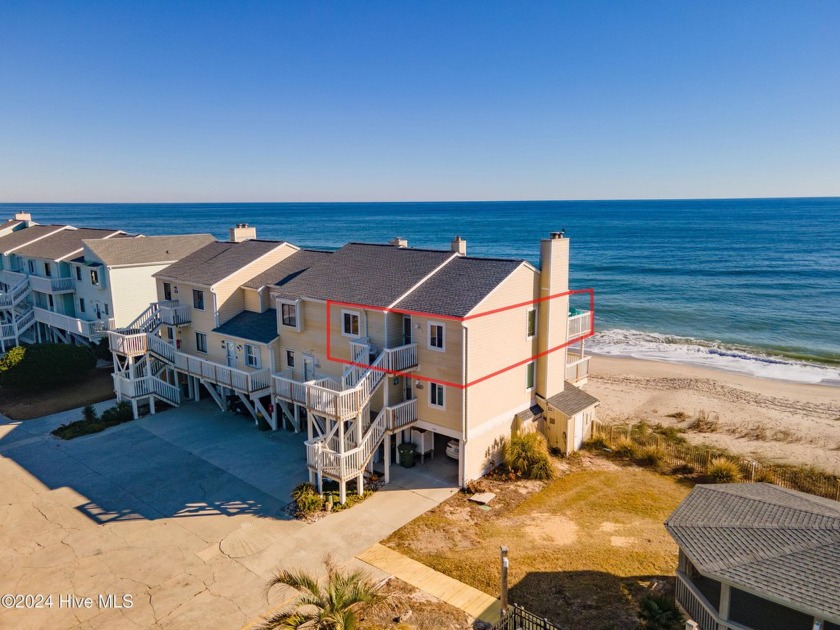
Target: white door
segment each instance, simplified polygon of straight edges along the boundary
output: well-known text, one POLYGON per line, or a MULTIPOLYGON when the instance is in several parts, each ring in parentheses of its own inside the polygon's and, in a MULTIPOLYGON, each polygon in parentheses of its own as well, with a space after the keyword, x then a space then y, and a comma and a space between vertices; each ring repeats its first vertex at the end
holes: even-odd
POLYGON ((304 381, 314 380, 315 376, 314 357, 304 355, 303 360, 304 381))
POLYGON ((232 368, 236 366, 236 349, 234 343, 227 341, 226 344, 226 349, 227 365, 232 368))

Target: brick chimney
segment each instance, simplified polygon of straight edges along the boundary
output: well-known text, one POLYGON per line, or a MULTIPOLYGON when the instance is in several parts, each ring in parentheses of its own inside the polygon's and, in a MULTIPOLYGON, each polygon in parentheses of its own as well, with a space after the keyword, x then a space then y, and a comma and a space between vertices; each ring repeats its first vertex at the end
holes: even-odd
POLYGON ((388 243, 391 245, 400 248, 408 248, 408 242, 406 238, 400 237, 395 237, 388 243))
POLYGON ((456 236, 451 242, 450 246, 452 252, 460 254, 465 256, 467 252, 467 244, 466 240, 461 238, 460 236, 456 236))
POLYGON ((244 223, 240 223, 230 229, 230 241, 236 243, 242 242, 247 240, 256 239, 256 228, 244 223))
MULTIPOLYGON (((568 292, 569 248, 569 239, 565 239, 564 232, 552 232, 549 238, 541 240, 540 273, 540 284, 539 297, 544 298, 568 292)), ((542 353, 562 345, 567 342, 569 297, 565 296, 546 300, 539 303, 538 310, 538 352, 542 353)), ((548 398, 563 391, 565 378, 566 349, 562 348, 541 356, 537 361, 536 394, 544 398, 548 398)))

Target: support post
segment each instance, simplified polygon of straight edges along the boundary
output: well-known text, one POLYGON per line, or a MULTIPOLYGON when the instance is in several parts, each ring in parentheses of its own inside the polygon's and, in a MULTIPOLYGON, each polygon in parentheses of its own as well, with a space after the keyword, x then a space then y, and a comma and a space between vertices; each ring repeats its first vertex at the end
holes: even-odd
POLYGON ((500 549, 501 573, 501 595, 500 599, 501 605, 501 612, 502 618, 508 612, 508 571, 509 567, 508 552, 508 548, 505 546, 501 546, 500 549))
POLYGON ((150 414, 154 415, 156 410, 155 409, 155 398, 153 395, 149 395, 149 400, 150 414))
POLYGON ((364 494, 364 469, 359 472, 357 479, 357 492, 360 497, 364 494))
POLYGON ((387 432, 385 436, 384 447, 384 483, 389 483, 390 479, 390 469, 391 447, 391 435, 387 432))
POLYGON ((346 481, 341 479, 340 484, 340 503, 345 505, 346 501, 346 481))
POLYGON ((294 424, 296 433, 300 432, 301 428, 300 419, 300 407, 297 403, 292 403, 294 408, 294 424))

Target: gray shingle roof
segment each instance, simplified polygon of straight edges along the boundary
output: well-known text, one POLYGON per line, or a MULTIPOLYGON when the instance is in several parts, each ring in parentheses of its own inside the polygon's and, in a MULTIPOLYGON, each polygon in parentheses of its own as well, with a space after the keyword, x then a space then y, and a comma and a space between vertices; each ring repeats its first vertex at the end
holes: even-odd
POLYGON ((474 308, 500 283, 522 264, 521 260, 457 257, 448 263, 425 282, 397 304, 396 308, 460 317, 466 316, 474 308))
POLYGON ((0 252, 6 254, 16 248, 21 247, 34 240, 59 230, 65 229, 69 226, 57 225, 34 225, 27 228, 17 230, 0 238, 0 252))
POLYGON ((277 316, 275 309, 269 309, 262 313, 257 313, 250 311, 243 311, 213 331, 219 334, 267 344, 278 337, 277 316))
POLYGON ((387 245, 351 243, 344 246, 320 263, 272 292, 277 296, 294 299, 299 297, 330 300, 384 307, 389 306, 416 284, 452 256, 452 252, 404 248, 387 245))
POLYGON ((840 503, 822 498, 764 483, 697 485, 665 522, 665 527, 702 574, 743 588, 760 595, 789 603, 793 607, 822 612, 840 622, 840 503))
POLYGON ((281 241, 267 241, 254 239, 237 243, 218 241, 211 243, 156 273, 153 277, 172 279, 207 286, 211 286, 227 277, 283 244, 281 241))
POLYGON ((85 240, 84 244, 92 253, 106 264, 114 266, 159 263, 173 263, 216 240, 211 234, 188 234, 183 235, 151 236, 147 237, 139 236, 134 238, 85 240))
POLYGON ((564 382, 564 391, 546 399, 549 404, 568 416, 572 416, 582 411, 591 406, 600 402, 598 399, 567 381, 564 382))
POLYGON ((529 421, 539 417, 542 415, 543 411, 539 405, 533 405, 525 410, 521 411, 516 414, 523 422, 529 421))
MULTIPOLYGON (((51 260, 61 260, 81 251, 83 247, 82 241, 88 239, 100 239, 108 237, 115 237, 128 236, 119 230, 84 228, 62 230, 27 245, 16 251, 18 255, 51 260)), ((29 230, 35 228, 27 228, 24 232, 29 230)))
POLYGON ((259 289, 267 285, 274 285, 281 286, 289 282, 305 271, 325 260, 330 256, 332 252, 313 250, 299 250, 257 276, 246 282, 243 286, 255 289, 259 289))

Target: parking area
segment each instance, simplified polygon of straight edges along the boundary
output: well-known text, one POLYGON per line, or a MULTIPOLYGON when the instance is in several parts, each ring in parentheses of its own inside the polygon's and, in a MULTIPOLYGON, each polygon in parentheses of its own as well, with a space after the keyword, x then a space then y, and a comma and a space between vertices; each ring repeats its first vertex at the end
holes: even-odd
POLYGON ((284 511, 293 487, 306 478, 304 434, 257 431, 251 422, 205 402, 189 404, 93 435, 66 442, 51 437, 48 432, 67 418, 0 423, 0 567, 0 593, 53 594, 53 607, 34 610, 0 609, 0 627, 32 628, 107 627, 195 627, 213 618, 213 628, 239 628, 269 607, 264 592, 265 581, 277 567, 316 569, 327 552, 344 562, 457 491, 450 480, 434 474, 434 466, 395 471, 391 484, 360 505, 308 525, 288 518, 284 511), (132 595, 131 608, 99 607, 98 595, 132 595), (92 608, 60 607, 57 599, 61 594, 95 599, 92 608))

